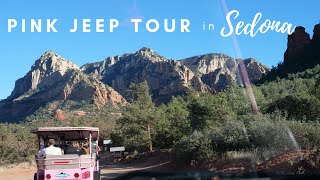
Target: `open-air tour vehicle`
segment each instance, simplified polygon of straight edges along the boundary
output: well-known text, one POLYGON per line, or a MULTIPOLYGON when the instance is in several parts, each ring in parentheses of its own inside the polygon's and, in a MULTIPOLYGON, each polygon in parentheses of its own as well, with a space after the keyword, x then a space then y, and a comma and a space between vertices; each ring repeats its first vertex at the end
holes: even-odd
POLYGON ((62 155, 50 155, 40 156, 36 155, 37 172, 35 173, 34 180, 68 180, 72 179, 81 180, 100 180, 99 157, 99 147, 97 143, 99 136, 99 128, 91 127, 39 127, 30 131, 38 136, 38 141, 39 151, 43 147, 43 143, 50 139, 54 139, 56 143, 55 146, 61 148, 62 152, 62 155), (71 142, 75 142, 80 143, 86 142, 87 150, 85 154, 64 154, 63 152, 68 146, 71 142))

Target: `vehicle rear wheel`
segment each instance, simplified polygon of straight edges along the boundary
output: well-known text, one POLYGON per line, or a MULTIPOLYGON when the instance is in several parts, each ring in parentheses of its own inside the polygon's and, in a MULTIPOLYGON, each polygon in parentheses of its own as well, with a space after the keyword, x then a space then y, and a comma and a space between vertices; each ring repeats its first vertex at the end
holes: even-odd
POLYGON ((100 171, 101 173, 100 168, 98 171, 94 171, 94 180, 101 180, 100 175, 100 171))

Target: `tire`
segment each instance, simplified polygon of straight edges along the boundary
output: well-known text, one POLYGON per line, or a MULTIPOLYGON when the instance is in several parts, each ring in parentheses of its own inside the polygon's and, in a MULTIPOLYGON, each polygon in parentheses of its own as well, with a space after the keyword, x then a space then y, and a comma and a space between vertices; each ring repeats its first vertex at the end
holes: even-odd
POLYGON ((40 176, 39 179, 38 179, 37 174, 38 173, 34 173, 34 180, 39 180, 44 180, 44 175, 42 174, 38 175, 40 176))
POLYGON ((101 180, 100 175, 101 172, 100 169, 98 171, 94 171, 94 180, 101 180))

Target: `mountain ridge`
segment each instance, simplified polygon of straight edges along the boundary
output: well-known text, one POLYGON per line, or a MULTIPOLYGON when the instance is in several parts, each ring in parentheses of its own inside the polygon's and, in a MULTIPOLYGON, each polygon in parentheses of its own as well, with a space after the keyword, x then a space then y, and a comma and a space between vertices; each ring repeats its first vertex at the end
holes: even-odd
MULTIPOLYGON (((182 60, 169 59, 159 54, 150 48, 144 47, 133 53, 128 53, 121 55, 107 57, 104 60, 93 63, 87 63, 80 67, 74 63, 51 51, 46 51, 31 67, 30 71, 23 77, 18 79, 10 96, 4 100, 0 101, 0 121, 4 121, 4 119, 20 119, 31 114, 40 107, 55 100, 73 100, 78 101, 87 100, 96 107, 100 108, 110 103, 114 107, 124 106, 130 100, 127 94, 127 90, 131 83, 138 83, 147 80, 154 102, 158 104, 169 102, 172 96, 182 95, 187 93, 188 90, 193 89, 202 93, 206 92, 215 93, 224 89, 233 81, 236 81, 237 61, 226 55, 220 55, 220 59, 215 56, 215 53, 210 53, 203 55, 186 58, 195 63, 194 67, 182 60), (196 57, 204 57, 207 62, 203 64, 197 61, 196 57), (207 68, 207 71, 198 71, 195 67, 202 69, 207 68), (221 57, 226 57, 227 64, 221 57), (215 66, 218 62, 219 66, 215 66)), ((257 73, 257 79, 269 70, 255 59, 247 62, 249 74, 257 73)))
POLYGON ((84 100, 89 102, 98 108, 110 103, 112 106, 117 107, 125 105, 126 103, 125 99, 115 91, 94 77, 89 76, 83 73, 77 65, 70 61, 51 51, 46 51, 31 67, 30 71, 23 77, 17 80, 14 88, 10 96, 6 99, 0 102, 0 121, 6 121, 10 120, 15 122, 29 116, 39 108, 54 101, 64 101, 71 100, 79 102, 84 100))

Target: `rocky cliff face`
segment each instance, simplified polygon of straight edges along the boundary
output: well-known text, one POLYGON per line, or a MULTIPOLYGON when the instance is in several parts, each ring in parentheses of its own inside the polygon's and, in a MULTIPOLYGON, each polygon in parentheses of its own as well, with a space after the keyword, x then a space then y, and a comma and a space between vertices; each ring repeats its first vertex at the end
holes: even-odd
MULTIPOLYGON (((82 71, 99 79, 112 87, 126 98, 126 91, 132 82, 138 83, 144 80, 147 80, 153 95, 154 100, 159 103, 169 101, 171 96, 184 94, 191 87, 200 92, 216 92, 225 89, 231 82, 239 80, 238 65, 240 63, 232 58, 223 54, 209 54, 187 58, 182 60, 178 60, 167 59, 161 56, 149 48, 143 48, 135 53, 129 54, 125 54, 121 56, 109 57, 102 61, 97 63, 87 64, 80 68, 82 71)), ((253 82, 261 78, 269 69, 265 66, 253 59, 247 59, 245 62, 250 79, 253 82)))
POLYGON ((131 54, 125 54, 121 56, 110 57, 101 62, 85 65, 81 68, 85 73, 98 78, 105 83, 112 87, 122 95, 125 97, 127 96, 127 90, 131 83, 138 83, 146 80, 150 88, 153 98, 156 103, 167 102, 170 100, 171 96, 184 94, 191 86, 201 92, 212 92, 211 88, 204 84, 199 77, 194 74, 189 68, 183 65, 178 61, 166 59, 149 48, 143 48, 136 52, 131 54))
POLYGON ((14 120, 18 117, 20 118, 31 114, 40 107, 52 101, 63 100, 71 100, 80 101, 85 100, 89 101, 97 107, 101 107, 108 103, 112 104, 114 107, 125 105, 126 102, 124 98, 111 88, 107 86, 96 78, 95 77, 91 77, 81 72, 79 67, 73 63, 50 51, 48 51, 38 59, 27 74, 22 78, 16 81, 15 87, 11 94, 7 99, 0 103, 0 120, 3 121, 14 120))
MULTIPOLYGON (((231 82, 236 82, 240 85, 241 78, 238 72, 239 61, 236 60, 226 55, 222 54, 205 54, 207 55, 197 56, 181 60, 179 61, 184 65, 185 65, 191 69, 197 74, 201 77, 202 81, 206 84, 211 88, 217 91, 221 91, 225 89, 231 82)), ((265 66, 255 60, 251 58, 244 60, 250 81, 254 82, 258 80, 265 74, 270 70, 265 66)))
POLYGON ((304 27, 299 26, 295 28, 295 30, 292 34, 288 36, 287 48, 284 54, 284 59, 283 63, 281 63, 274 69, 260 80, 259 83, 263 83, 266 81, 272 81, 279 77, 280 78, 286 78, 289 74, 296 73, 300 71, 303 71, 307 69, 312 68, 320 64, 320 23, 314 26, 312 39, 310 39, 310 35, 306 32, 304 27))
POLYGON ((313 32, 314 32, 312 40, 313 42, 320 41, 320 23, 314 26, 314 28, 313 32))
POLYGON ((81 69, 78 66, 56 54, 51 51, 48 51, 39 58, 31 68, 31 70, 22 78, 16 81, 14 90, 9 98, 12 99, 17 98, 24 94, 24 93, 33 91, 37 89, 41 89, 45 87, 52 86, 62 79, 65 74, 71 71, 76 71, 81 69))
POLYGON ((294 33, 288 36, 288 40, 287 49, 284 55, 284 63, 286 67, 291 71, 288 72, 292 73, 296 71, 300 71, 309 68, 311 68, 320 63, 320 24, 318 24, 314 26, 313 35, 312 39, 310 39, 310 34, 306 33, 305 28, 300 26, 295 29, 294 33))
MULTIPOLYGON (((169 101, 172 96, 181 95, 185 94, 191 88, 201 92, 208 92, 213 93, 224 90, 232 81, 238 82, 240 78, 238 74, 238 62, 230 57, 222 54, 208 54, 180 60, 167 59, 149 48, 143 48, 134 53, 130 53, 119 56, 109 57, 100 62, 87 64, 80 68, 73 63, 54 53, 49 51, 42 55, 34 64, 26 75, 16 81, 15 87, 11 94, 7 99, 0 102, 0 121, 18 120, 31 114, 42 106, 55 101, 63 102, 67 100, 71 100, 80 102, 84 100, 99 108, 103 107, 107 104, 115 107, 124 106, 127 102, 127 90, 131 83, 138 83, 145 80, 148 82, 152 95, 154 101, 158 104, 169 101)), ((251 81, 255 81, 268 71, 269 69, 253 59, 246 59, 245 64, 251 81)), ((58 119, 64 119, 62 114, 59 110, 57 114, 58 119)))
POLYGON ((315 26, 313 32, 314 32, 312 42, 311 51, 311 53, 312 51, 311 56, 314 56, 310 59, 313 59, 313 64, 315 65, 320 64, 320 23, 316 25, 315 26))
POLYGON ((312 49, 314 56, 317 61, 318 65, 320 62, 320 23, 316 25, 315 26, 313 32, 314 32, 312 40, 312 49))
MULTIPOLYGON (((245 59, 244 62, 248 75, 249 79, 251 82, 255 82, 257 81, 269 71, 269 68, 264 65, 261 63, 252 58, 247 58, 249 59, 245 59)), ((239 62, 237 61, 238 66, 239 66, 239 62)))
POLYGON ((304 27, 300 26, 298 26, 297 28, 296 26, 294 33, 293 33, 290 35, 288 37, 287 49, 284 56, 284 62, 287 63, 288 63, 289 60, 298 57, 296 56, 300 56, 300 54, 304 52, 305 48, 311 43, 310 35, 307 33, 306 32, 304 27))

